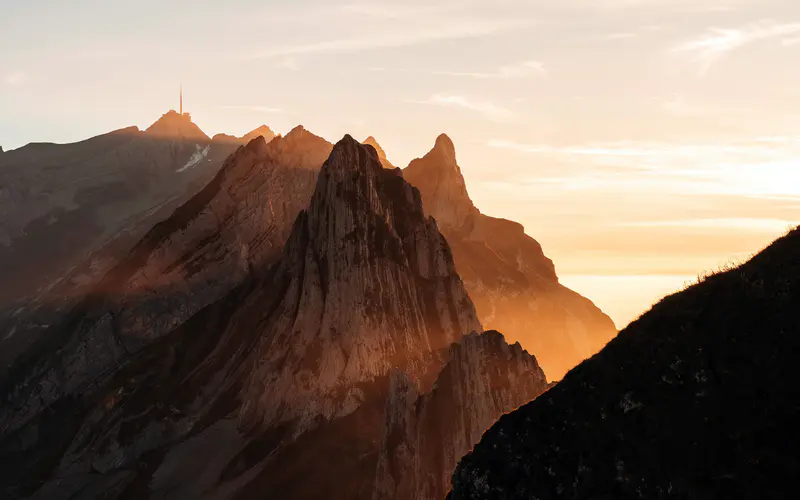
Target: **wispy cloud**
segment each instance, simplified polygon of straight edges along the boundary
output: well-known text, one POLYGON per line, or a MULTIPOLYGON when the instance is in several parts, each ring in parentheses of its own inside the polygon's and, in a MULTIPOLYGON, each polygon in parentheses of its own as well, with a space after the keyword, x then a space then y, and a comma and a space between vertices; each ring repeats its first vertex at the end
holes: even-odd
POLYGON ((434 73, 447 76, 466 77, 478 79, 523 79, 538 75, 543 75, 547 73, 544 64, 539 61, 526 61, 516 64, 501 66, 497 71, 489 72, 465 72, 443 71, 434 73))
POLYGON ((421 74, 439 76, 445 76, 460 77, 478 79, 523 79, 538 76, 546 75, 547 73, 544 63, 537 61, 525 61, 519 63, 502 66, 494 71, 477 72, 461 71, 448 71, 424 69, 396 68, 390 68, 380 67, 370 68, 370 71, 381 72, 406 73, 421 74))
POLYGON ((688 102, 685 97, 678 94, 676 94, 661 103, 661 109, 668 114, 678 117, 694 117, 701 116, 706 114, 706 110, 702 107, 696 104, 688 102))
POLYGON ((393 20, 411 18, 428 15, 446 13, 451 12, 459 8, 460 4, 450 3, 439 4, 432 2, 426 5, 420 4, 415 5, 406 3, 388 4, 373 3, 369 4, 348 4, 341 7, 342 11, 348 14, 354 14, 377 19, 384 19, 393 20))
POLYGON ((418 45, 437 41, 483 37, 530 25, 532 21, 523 19, 493 19, 463 18, 448 20, 442 24, 413 27, 399 31, 382 31, 349 38, 336 39, 296 45, 279 46, 256 51, 244 55, 244 59, 266 59, 285 56, 330 53, 347 53, 386 48, 394 48, 418 45))
POLYGON ((288 56, 278 61, 274 66, 275 68, 280 69, 291 71, 299 71, 301 68, 299 63, 295 57, 288 56))
POLYGON ((5 81, 7 85, 15 86, 22 85, 27 79, 27 75, 23 72, 19 71, 15 71, 10 73, 5 77, 5 81))
POLYGON ((732 229, 771 233, 784 231, 788 228, 797 226, 795 222, 783 219, 767 218, 753 218, 739 217, 737 218, 706 218, 690 219, 668 220, 653 220, 626 222, 618 222, 613 225, 620 227, 654 227, 677 228, 714 229, 732 229))
POLYGON ((610 41, 630 39, 635 38, 639 36, 639 34, 635 32, 615 32, 596 36, 587 38, 588 40, 599 41, 610 41))
POLYGON ((251 111, 255 112, 268 113, 284 113, 283 109, 260 105, 225 105, 220 107, 221 109, 238 110, 251 111))
POLYGON ((515 117, 514 112, 488 101, 478 101, 472 100, 464 96, 436 94, 425 100, 407 100, 411 103, 460 108, 481 114, 490 121, 505 122, 513 121, 515 117))
POLYGON ((786 23, 780 24, 773 21, 762 21, 751 25, 735 29, 728 29, 712 28, 704 35, 696 39, 683 42, 672 49, 672 53, 681 53, 688 54, 691 62, 697 65, 700 76, 706 74, 713 65, 730 53, 752 43, 778 38, 784 38, 800 32, 800 23, 786 23))
POLYGON ((782 40, 782 45, 787 46, 792 46, 800 44, 800 37, 796 37, 792 38, 786 38, 782 40))

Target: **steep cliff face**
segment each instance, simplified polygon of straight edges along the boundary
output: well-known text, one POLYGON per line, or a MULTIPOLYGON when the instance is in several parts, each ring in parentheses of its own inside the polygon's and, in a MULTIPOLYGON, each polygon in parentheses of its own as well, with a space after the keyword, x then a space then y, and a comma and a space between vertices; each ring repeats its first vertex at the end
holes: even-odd
MULTIPOLYGON (((307 209, 298 214, 282 253, 272 262, 264 251, 248 251, 250 271, 230 290, 219 289, 220 297, 192 313, 184 313, 195 305, 163 297, 175 317, 188 319, 164 325, 158 338, 148 336, 163 324, 152 322, 146 330, 92 329, 15 378, 0 410, 0 461, 10 464, 0 486, 16 495, 46 498, 102 497, 107 498, 371 498, 390 370, 402 369, 417 392, 428 392, 445 359, 446 347, 481 326, 453 264, 449 249, 432 218, 425 217, 418 191, 405 182, 399 172, 382 169, 376 153, 347 136, 336 146, 319 174, 307 209), (147 334, 139 345, 129 340, 147 334)), ((169 262, 171 243, 192 235, 197 219, 212 202, 186 205, 140 243, 126 262, 108 276, 107 288, 153 275, 144 271, 150 263, 169 262)), ((258 139, 236 153, 209 191, 230 193, 256 182, 248 173, 262 166, 266 145, 258 139)), ((227 240, 234 257, 202 262, 201 270, 182 276, 183 281, 218 265, 228 275, 243 260, 237 240, 227 240)), ((272 234, 261 216, 239 217, 251 205, 238 203, 237 214, 218 227, 244 226, 236 234, 245 234, 249 220, 261 228, 261 239, 272 234)), ((133 327, 153 321, 144 308, 139 317, 131 317, 133 327)), ((269 205, 269 197, 253 198, 253 204, 269 205)), ((192 282, 202 290, 205 280, 192 282)))
POLYGON ((327 419, 348 414, 360 405, 364 396, 358 385, 388 374, 392 367, 402 367, 419 384, 424 384, 432 354, 458 340, 465 333, 482 330, 473 307, 456 272, 449 249, 434 221, 424 215, 418 191, 404 181, 399 171, 383 170, 376 154, 347 136, 339 143, 323 167, 308 211, 298 218, 276 278, 286 289, 260 349, 269 348, 251 377, 248 401, 255 401, 248 416, 269 425, 299 418, 305 427, 320 416, 327 419))
POLYGON ((501 415, 538 396, 547 389, 547 381, 535 358, 522 349, 519 344, 508 345, 501 333, 491 331, 480 335, 474 334, 465 337, 450 349, 449 360, 438 376, 432 390, 425 394, 420 394, 404 372, 398 370, 392 373, 373 498, 377 500, 388 499, 442 499, 449 489, 452 472, 459 459, 477 443, 481 436, 501 415))
POLYGON ((599 353, 570 372, 558 385, 536 400, 501 418, 483 437, 472 453, 463 459, 453 477, 453 500, 477 499, 702 498, 793 498, 797 492, 796 478, 800 472, 800 440, 796 428, 800 413, 800 395, 795 384, 800 376, 796 355, 800 347, 800 231, 795 230, 738 268, 720 274, 662 301, 624 330, 599 353))
POLYGON ((41 342, 28 351, 2 380, 2 394, 6 402, 0 416, 6 429, 14 430, 54 402, 82 391, 89 385, 101 383, 122 363, 144 346, 174 330, 200 310, 218 300, 243 281, 253 269, 266 267, 278 258, 296 217, 311 197, 320 165, 332 148, 330 144, 298 127, 284 138, 266 144, 261 136, 232 155, 217 175, 207 186, 164 221, 156 225, 103 279, 63 322, 51 326, 41 342))
POLYGON ((469 197, 463 176, 457 164, 454 143, 445 135, 441 135, 430 152, 422 158, 412 161, 403 172, 404 177, 421 191, 426 212, 435 218, 452 249, 458 271, 465 283, 481 320, 486 327, 503 332, 511 341, 518 341, 527 349, 535 354, 547 375, 557 380, 569 369, 598 350, 617 333, 613 322, 589 300, 561 285, 558 281, 552 261, 545 256, 539 243, 525 234, 523 227, 518 223, 483 215, 474 205, 469 197))

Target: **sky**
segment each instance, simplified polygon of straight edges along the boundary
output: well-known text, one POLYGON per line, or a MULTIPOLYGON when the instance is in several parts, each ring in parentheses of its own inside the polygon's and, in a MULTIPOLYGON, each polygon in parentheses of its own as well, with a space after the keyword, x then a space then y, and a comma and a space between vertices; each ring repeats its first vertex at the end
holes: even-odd
POLYGON ((591 298, 622 327, 662 296, 721 266, 747 258, 800 221, 800 4, 797 0, 590 0, 234 1, 0 0, 0 145, 9 150, 33 141, 70 142, 131 125, 146 127, 177 102, 179 84, 184 85, 184 107, 205 132, 243 134, 263 123, 283 134, 298 124, 334 142, 347 133, 359 138, 374 135, 395 165, 404 165, 428 151, 440 132, 452 137, 471 197, 484 213, 520 221, 554 261, 562 282, 591 298))

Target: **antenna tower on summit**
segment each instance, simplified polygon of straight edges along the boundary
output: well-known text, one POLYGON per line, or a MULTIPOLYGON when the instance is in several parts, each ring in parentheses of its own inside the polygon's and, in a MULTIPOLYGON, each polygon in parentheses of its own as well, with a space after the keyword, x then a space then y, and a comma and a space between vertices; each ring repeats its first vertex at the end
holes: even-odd
POLYGON ((182 84, 180 87, 180 114, 183 115, 182 97, 182 84))

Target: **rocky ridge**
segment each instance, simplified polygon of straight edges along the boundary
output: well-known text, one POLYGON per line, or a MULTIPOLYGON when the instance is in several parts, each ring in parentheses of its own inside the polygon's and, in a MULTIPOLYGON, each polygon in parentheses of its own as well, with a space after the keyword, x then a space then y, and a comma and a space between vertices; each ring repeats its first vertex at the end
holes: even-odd
POLYGON ((404 177, 421 191, 426 212, 435 218, 452 249, 457 267, 485 327, 503 332, 512 341, 518 341, 527 349, 534 353, 547 375, 557 380, 569 369, 596 352, 617 333, 612 320, 587 299, 560 284, 552 261, 544 255, 541 245, 525 233, 522 225, 512 221, 485 216, 475 207, 469 196, 463 176, 457 163, 455 147, 449 137, 444 134, 438 137, 432 150, 422 158, 413 160, 403 172, 404 177))
MULTIPOLYGON (((382 169, 375 151, 346 137, 334 148, 318 176, 307 209, 298 213, 282 252, 272 259, 264 238, 272 233, 264 218, 270 199, 264 186, 279 187, 277 172, 298 157, 311 166, 316 148, 289 148, 303 128, 267 144, 258 138, 234 154, 213 182, 148 234, 106 279, 91 303, 63 328, 67 341, 30 366, 27 378, 14 377, 2 394, 0 458, 10 466, 1 487, 15 495, 36 498, 104 497, 109 498, 249 498, 262 495, 287 498, 372 498, 391 375, 399 369, 417 394, 432 394, 424 422, 437 426, 433 408, 456 400, 468 409, 449 410, 473 441, 492 413, 511 405, 510 386, 519 383, 529 397, 543 375, 533 359, 495 334, 467 337, 461 347, 449 347, 481 326, 454 266, 450 251, 434 220, 424 214, 419 192, 404 181, 399 171, 382 169), (173 308, 174 322, 154 321, 149 309, 135 301, 113 308, 121 295, 108 290, 135 290, 147 280, 181 269, 179 278, 203 289, 208 273, 216 269, 225 277, 246 266, 250 270, 195 304, 164 293, 165 305, 173 308), (107 321, 115 327, 86 329, 88 309, 114 310, 107 321), (499 386, 497 401, 488 402, 482 389, 499 386), (251 223, 260 237, 245 238, 251 223), (252 250, 243 253, 238 244, 246 240, 252 250), (489 358, 507 362, 493 370, 489 358), (218 246, 201 244, 208 239, 226 243, 218 246), (259 186, 261 175, 273 180, 259 186), (200 250, 183 259, 189 249, 200 250)), ((455 438, 449 461, 467 441, 455 438)), ((432 454, 427 441, 420 441, 420 457, 432 454)), ((172 281, 143 289, 163 291, 172 281)))

